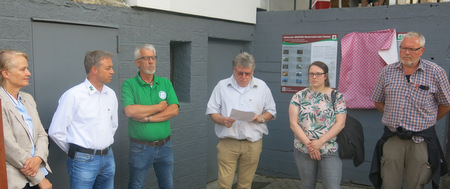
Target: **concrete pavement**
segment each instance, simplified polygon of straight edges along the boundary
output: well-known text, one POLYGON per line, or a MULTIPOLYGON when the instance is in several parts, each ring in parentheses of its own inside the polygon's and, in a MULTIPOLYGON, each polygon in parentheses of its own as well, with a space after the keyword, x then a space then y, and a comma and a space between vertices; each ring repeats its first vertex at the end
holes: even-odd
MULTIPOLYGON (((278 178, 265 176, 256 174, 253 183, 252 189, 296 189, 300 188, 300 180, 298 179, 284 178, 278 178)), ((368 186, 349 183, 342 183, 341 185, 341 189, 371 189, 374 187, 368 186)), ((213 182, 208 183, 206 189, 217 189, 217 181, 213 181, 213 182)), ((321 189, 323 188, 321 184, 322 183, 318 183, 316 187, 316 189, 321 189)))

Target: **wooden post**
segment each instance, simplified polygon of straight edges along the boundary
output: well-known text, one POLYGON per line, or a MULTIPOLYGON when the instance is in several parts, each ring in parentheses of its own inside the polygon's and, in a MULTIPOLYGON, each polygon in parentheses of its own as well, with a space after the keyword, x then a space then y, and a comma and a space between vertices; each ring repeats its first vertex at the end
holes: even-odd
MULTIPOLYGON (((2 114, 0 112, 0 174, 0 189, 7 189, 8 187, 7 180, 6 167, 5 148, 4 142, 3 123, 2 114)), ((0 111, 1 112, 2 107, 1 106, 1 98, 0 100, 0 111)))

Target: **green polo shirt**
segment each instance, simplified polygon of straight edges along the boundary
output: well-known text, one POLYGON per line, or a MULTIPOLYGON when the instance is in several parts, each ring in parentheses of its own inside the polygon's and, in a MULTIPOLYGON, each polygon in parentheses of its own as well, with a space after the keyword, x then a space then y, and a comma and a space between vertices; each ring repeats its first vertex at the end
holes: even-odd
MULTIPOLYGON (((150 84, 144 82, 140 77, 138 72, 136 77, 128 79, 123 83, 121 93, 121 98, 123 107, 130 105, 140 104, 141 105, 152 105, 157 104, 165 100, 167 101, 168 105, 175 104, 179 105, 179 103, 172 84, 168 79, 162 77, 158 77, 154 76, 153 87, 150 86, 150 84)), ((142 122, 136 121, 129 117, 128 124, 128 133, 130 137, 135 139, 149 141, 161 140, 169 136, 171 132, 169 120, 161 122, 142 122)))

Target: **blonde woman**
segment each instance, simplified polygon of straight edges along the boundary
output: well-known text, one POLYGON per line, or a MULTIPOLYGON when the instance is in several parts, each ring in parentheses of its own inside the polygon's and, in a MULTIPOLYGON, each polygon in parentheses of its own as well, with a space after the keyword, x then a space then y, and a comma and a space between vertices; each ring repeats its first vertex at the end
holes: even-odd
POLYGON ((28 69, 28 55, 19 51, 13 50, 2 50, 0 53, 0 82, 1 84, 0 95, 2 107, 4 138, 6 159, 8 187, 12 189, 21 188, 39 188, 43 189, 52 188, 52 184, 45 177, 50 168, 47 162, 47 158, 49 154, 48 147, 48 140, 47 135, 42 125, 36 108, 36 104, 33 98, 30 94, 20 91, 20 89, 28 85, 31 74, 28 69))

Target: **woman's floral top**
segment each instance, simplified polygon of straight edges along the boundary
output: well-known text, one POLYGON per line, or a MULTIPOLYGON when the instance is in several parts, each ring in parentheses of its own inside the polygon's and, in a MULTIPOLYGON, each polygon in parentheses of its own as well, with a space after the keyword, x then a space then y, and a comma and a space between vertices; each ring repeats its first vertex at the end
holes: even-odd
MULTIPOLYGON (((335 109, 332 105, 331 94, 326 94, 319 92, 315 92, 309 88, 305 88, 294 95, 289 103, 299 107, 298 123, 302 128, 306 135, 311 139, 318 139, 331 129, 335 122, 335 114, 346 114, 347 111, 343 95, 339 92, 336 92, 335 109)), ((335 137, 333 139, 325 143, 320 149, 320 153, 323 155, 332 153, 337 151, 338 145, 335 137)), ((308 153, 306 146, 295 136, 294 142, 294 146, 299 150, 304 153, 308 153)))

